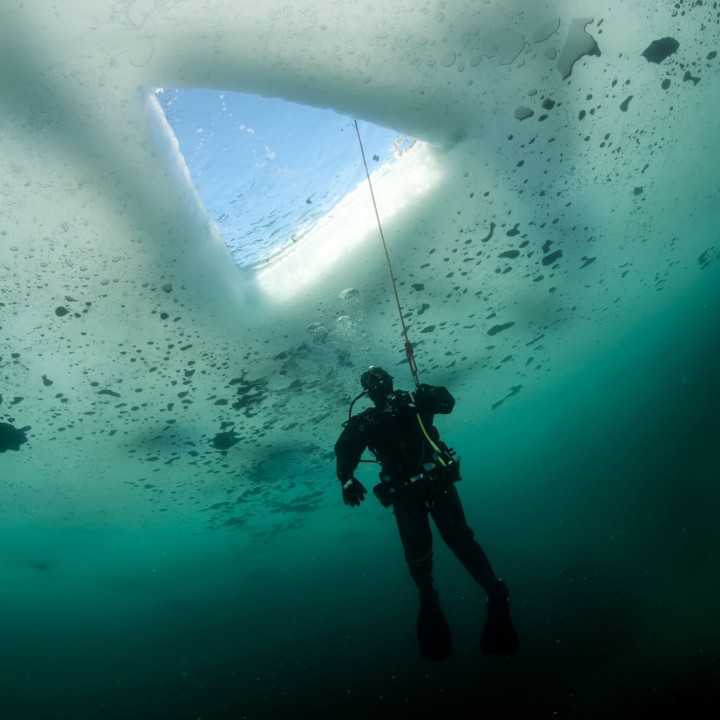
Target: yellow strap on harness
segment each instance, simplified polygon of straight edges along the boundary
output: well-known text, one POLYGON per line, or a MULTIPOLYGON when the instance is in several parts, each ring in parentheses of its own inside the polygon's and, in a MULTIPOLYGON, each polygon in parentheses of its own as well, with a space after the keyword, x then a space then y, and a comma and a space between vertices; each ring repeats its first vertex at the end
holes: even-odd
MULTIPOLYGON (((443 458, 443 454, 447 455, 447 453, 437 446, 428 433, 421 418, 419 413, 415 413, 422 432, 428 442, 436 454, 436 461, 444 467, 446 467, 454 462, 450 457, 448 463, 443 458)), ((414 396, 411 392, 407 392, 410 398, 412 403, 415 404, 414 396)))

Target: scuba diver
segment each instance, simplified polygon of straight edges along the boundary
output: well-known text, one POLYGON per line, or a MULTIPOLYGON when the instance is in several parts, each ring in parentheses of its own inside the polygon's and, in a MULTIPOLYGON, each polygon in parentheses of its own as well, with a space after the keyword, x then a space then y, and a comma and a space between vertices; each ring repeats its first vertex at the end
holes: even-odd
POLYGON ((460 459, 441 439, 433 424, 434 414, 450 414, 456 401, 445 387, 419 384, 415 392, 393 390, 393 378, 379 366, 371 366, 360 378, 363 391, 351 404, 350 415, 335 445, 337 472, 345 504, 355 508, 364 500, 367 490, 354 474, 364 451, 369 449, 381 467, 380 483, 372 489, 382 505, 393 509, 410 574, 418 588, 420 605, 417 623, 417 635, 420 654, 431 661, 440 661, 452 653, 451 630, 442 610, 433 578, 432 534, 429 520, 431 516, 444 541, 487 594, 487 616, 480 642, 481 652, 493 655, 516 654, 519 650, 518 638, 509 613, 509 596, 506 584, 496 576, 486 555, 467 523, 455 483, 460 480, 460 459), (352 406, 364 395, 375 405, 353 416, 352 406))

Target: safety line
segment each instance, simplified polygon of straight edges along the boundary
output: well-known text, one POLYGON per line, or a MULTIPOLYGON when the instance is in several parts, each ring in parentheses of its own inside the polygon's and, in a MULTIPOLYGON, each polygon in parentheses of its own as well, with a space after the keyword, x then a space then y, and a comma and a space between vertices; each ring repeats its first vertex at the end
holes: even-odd
POLYGON ((390 257, 382 227, 365 154, 364 148, 358 126, 357 119, 354 123, 361 151, 364 166, 372 199, 374 209, 379 231, 382 241, 389 273, 395 297, 404 337, 405 350, 413 379, 416 386, 419 386, 418 370, 415 360, 413 347, 409 340, 396 282, 393 271, 390 257))

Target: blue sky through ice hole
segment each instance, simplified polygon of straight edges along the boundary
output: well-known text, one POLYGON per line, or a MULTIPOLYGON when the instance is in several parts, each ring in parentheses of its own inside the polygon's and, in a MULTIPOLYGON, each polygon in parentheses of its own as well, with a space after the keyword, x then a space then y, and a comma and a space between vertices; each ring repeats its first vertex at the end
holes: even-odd
MULTIPOLYGON (((298 240, 347 194, 366 179, 353 119, 331 111, 253 95, 200 89, 186 90, 161 88, 154 92, 177 138, 192 178, 212 221, 217 225, 237 265, 247 267, 263 264, 298 240)), ((371 173, 383 164, 398 159, 415 141, 393 130, 364 122, 358 123, 371 173)))

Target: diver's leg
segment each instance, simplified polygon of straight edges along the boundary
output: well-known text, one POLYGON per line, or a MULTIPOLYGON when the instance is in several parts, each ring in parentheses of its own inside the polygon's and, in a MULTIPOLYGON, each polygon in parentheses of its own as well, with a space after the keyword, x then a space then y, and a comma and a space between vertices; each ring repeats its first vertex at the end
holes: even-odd
POLYGON ((421 498, 415 493, 406 491, 394 501, 393 509, 406 560, 411 576, 416 584, 421 595, 426 594, 432 594, 435 590, 432 574, 433 565, 432 536, 426 508, 421 498))
POLYGON ((473 578, 489 593, 493 590, 498 580, 487 556, 484 550, 475 539, 472 529, 468 526, 460 499, 455 484, 444 483, 439 485, 433 494, 434 498, 431 511, 432 516, 444 541, 466 568, 473 578))
POLYGON ((452 639, 450 629, 439 602, 439 595, 432 578, 432 536, 425 502, 420 493, 408 489, 395 500, 393 509, 410 574, 418 588, 420 604, 417 621, 417 637, 421 655, 429 660, 438 661, 450 655, 452 651, 452 639))
POLYGON ((431 512, 434 520, 443 539, 477 582, 487 591, 487 618, 482 634, 480 644, 482 652, 486 654, 516 654, 519 650, 518 638, 509 613, 510 602, 508 590, 504 581, 498 579, 483 549, 475 539, 473 532, 467 523, 457 489, 450 483, 435 487, 431 512))

